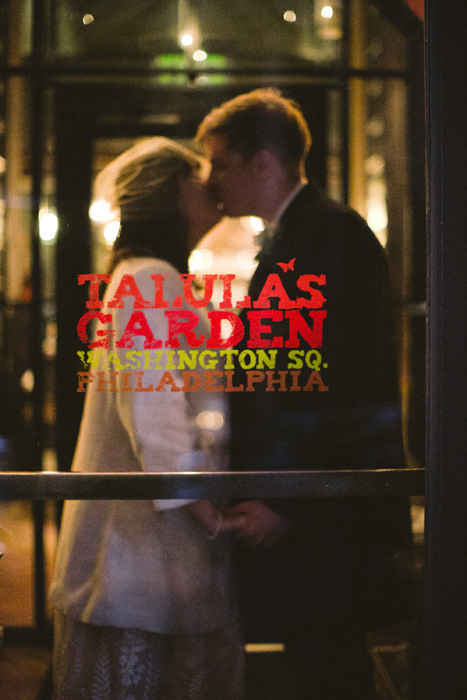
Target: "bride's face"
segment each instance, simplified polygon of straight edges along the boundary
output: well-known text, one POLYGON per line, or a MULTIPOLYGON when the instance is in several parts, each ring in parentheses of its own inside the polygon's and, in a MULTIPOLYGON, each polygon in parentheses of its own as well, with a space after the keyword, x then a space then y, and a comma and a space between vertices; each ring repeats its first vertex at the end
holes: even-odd
POLYGON ((189 178, 183 179, 180 184, 181 210, 188 221, 189 225, 189 240, 190 248, 194 248, 201 238, 218 223, 222 216, 203 179, 194 175, 189 178))

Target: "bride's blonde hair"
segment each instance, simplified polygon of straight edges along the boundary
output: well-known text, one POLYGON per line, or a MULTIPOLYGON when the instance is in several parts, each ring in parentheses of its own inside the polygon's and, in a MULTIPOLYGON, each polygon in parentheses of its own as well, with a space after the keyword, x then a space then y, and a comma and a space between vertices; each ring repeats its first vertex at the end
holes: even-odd
POLYGON ((161 137, 155 137, 141 142, 121 154, 101 171, 95 180, 94 199, 107 201, 113 211, 119 211, 121 225, 119 234, 113 246, 110 271, 123 259, 131 257, 155 257, 166 260, 182 272, 186 271, 188 255, 187 223, 180 209, 180 183, 182 179, 198 175, 207 165, 205 159, 174 141, 161 137))
POLYGON ((120 221, 130 220, 134 221, 149 220, 160 214, 167 215, 177 210, 179 197, 179 183, 181 178, 196 174, 202 169, 203 159, 195 153, 175 142, 163 137, 154 137, 137 144, 123 153, 106 166, 95 179, 94 199, 107 201, 113 209, 120 209, 120 221))

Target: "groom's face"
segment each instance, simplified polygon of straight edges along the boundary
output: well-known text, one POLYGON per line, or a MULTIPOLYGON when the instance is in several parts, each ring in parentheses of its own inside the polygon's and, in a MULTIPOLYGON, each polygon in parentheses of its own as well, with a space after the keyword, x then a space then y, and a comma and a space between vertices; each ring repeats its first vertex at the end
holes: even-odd
POLYGON ((241 153, 230 149, 225 136, 213 134, 206 137, 205 146, 211 164, 211 168, 208 183, 210 189, 216 201, 223 205, 223 214, 234 217, 257 215, 257 196, 261 186, 258 170, 255 164, 255 157, 247 157, 241 153))

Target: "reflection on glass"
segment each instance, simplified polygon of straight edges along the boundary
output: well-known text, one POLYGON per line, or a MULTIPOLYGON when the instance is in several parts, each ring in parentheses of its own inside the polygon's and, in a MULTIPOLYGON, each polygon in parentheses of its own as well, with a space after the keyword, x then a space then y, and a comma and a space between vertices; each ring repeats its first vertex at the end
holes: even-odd
POLYGON ((285 12, 283 16, 284 20, 288 22, 295 22, 297 19, 297 17, 294 11, 290 10, 289 10, 285 12))
POLYGON ((224 56, 229 67, 301 65, 305 62, 318 65, 335 64, 341 60, 341 45, 343 37, 343 0, 296 0, 291 8, 269 0, 230 3, 226 0, 165 0, 156 4, 149 0, 137 0, 129 4, 121 0, 101 0, 89 14, 89 5, 81 0, 58 0, 51 6, 50 23, 49 45, 52 57, 66 61, 74 57, 92 62, 119 61, 134 65, 155 64, 161 56, 177 54, 184 68, 189 69, 192 62, 204 62, 211 54, 224 56))
POLYGON ((43 243, 51 243, 55 240, 58 230, 58 218, 56 214, 46 208, 42 208, 39 213, 39 234, 40 238, 43 243))
POLYGON ((0 563, 2 574, 0 578, 1 622, 3 626, 15 625, 20 626, 33 624, 33 597, 32 593, 33 579, 33 537, 32 522, 30 518, 30 503, 1 503, 0 510, 1 523, 0 538, 4 544, 5 554, 0 563))
MULTIPOLYGON (((49 58, 68 62, 72 68, 100 65, 109 70, 123 66, 158 69, 157 81, 147 82, 163 108, 149 106, 138 122, 124 98, 118 108, 110 107, 104 125, 115 138, 101 140, 95 150, 95 170, 131 144, 128 134, 152 133, 156 129, 174 129, 170 133, 188 133, 177 104, 168 103, 165 86, 186 88, 187 76, 175 72, 195 69, 193 88, 227 85, 229 68, 256 68, 253 80, 261 85, 270 68, 291 69, 283 83, 287 92, 298 79, 292 68, 340 67, 345 10, 351 6, 351 66, 357 68, 403 70, 408 68, 407 36, 387 17, 387 8, 394 3, 332 0, 260 1, 195 0, 191 2, 98 0, 91 5, 83 0, 52 0, 50 7, 49 58)), ((406 302, 410 295, 413 262, 409 171, 407 165, 406 83, 379 74, 377 78, 351 81, 349 114, 345 109, 340 71, 326 94, 326 149, 323 185, 335 199, 345 200, 346 158, 349 154, 351 202, 362 213, 387 249, 399 311, 397 341, 402 349, 401 386, 406 397, 413 375, 409 346, 413 339, 407 327, 406 302), (350 118, 349 153, 343 125, 350 118)), ((31 394, 34 384, 29 345, 32 322, 31 306, 30 199, 31 190, 29 106, 23 79, 9 77, 9 119, 5 126, 5 85, 0 82, 0 290, 6 303, 2 320, 4 368, 9 370, 5 381, 9 408, 0 435, 0 465, 4 468, 26 464, 33 407, 31 394), (14 205, 6 212, 6 200, 14 205), (8 246, 8 270, 4 252, 8 246), (9 193, 5 191, 8 170, 9 193)), ((40 226, 44 324, 43 351, 45 366, 44 429, 44 470, 54 470, 57 465, 54 449, 55 399, 54 393, 57 328, 55 316, 55 244, 56 238, 54 142, 47 139, 40 226)), ((13 534, 0 533, 8 551, 1 561, 0 596, 2 603, 0 624, 32 624, 32 566, 33 544, 29 503, 0 508, 0 523, 13 534)), ((244 298, 255 266, 261 220, 225 220, 201 242, 190 260, 190 270, 198 275, 234 273, 233 300, 244 298)), ((119 224, 105 204, 95 203, 89 212, 93 223, 93 269, 103 273, 119 224)), ((31 55, 31 3, 8 3, 10 15, 9 60, 13 66, 31 55)), ((210 445, 218 422, 214 412, 199 416, 203 444, 210 445)), ((413 503, 412 514, 417 545, 423 544, 423 504, 420 498, 413 503)), ((408 656, 407 644, 393 652, 375 639, 375 654, 408 656)), ((7 2, 0 5, 0 32, 7 31, 7 2)), ((0 37, 0 58, 5 59, 6 37, 0 37)), ((214 290, 213 304, 220 302, 221 286, 214 290)), ((53 535, 55 526, 50 518, 45 529, 53 535)), ((421 8, 421 1, 409 0, 408 6, 421 8)), ((92 74, 82 76, 83 81, 95 80, 92 74)), ((420 338, 424 334, 422 311, 420 338)))
MULTIPOLYGON (((31 514, 31 502, 2 502, 0 506, 0 546, 3 545, 4 555, 0 561, 1 574, 0 579, 0 624, 5 627, 21 627, 32 626, 34 621, 34 573, 33 569, 34 555, 34 541, 33 524, 31 514)), ((46 558, 46 574, 47 586, 52 572, 53 558, 56 544, 55 505, 47 503, 45 509, 45 519, 44 538, 46 558)))
POLYGON ((103 236, 108 246, 112 246, 116 239, 118 235, 120 227, 120 221, 112 221, 106 225, 103 232, 103 236))
POLYGON ((113 213, 111 210, 110 204, 104 200, 97 200, 92 203, 89 210, 89 215, 92 221, 96 223, 104 223, 110 221, 113 217, 113 213))
POLYGON ((413 30, 417 20, 401 2, 399 8, 394 8, 394 3, 388 3, 383 0, 376 0, 372 2, 365 0, 353 0, 350 18, 350 26, 351 30, 350 41, 352 50, 351 57, 351 65, 356 68, 396 69, 402 70, 407 68, 408 55, 407 50, 407 41, 403 31, 413 30))
POLYGON ((204 61, 208 58, 208 54, 204 51, 199 49, 193 53, 193 60, 200 62, 204 61))

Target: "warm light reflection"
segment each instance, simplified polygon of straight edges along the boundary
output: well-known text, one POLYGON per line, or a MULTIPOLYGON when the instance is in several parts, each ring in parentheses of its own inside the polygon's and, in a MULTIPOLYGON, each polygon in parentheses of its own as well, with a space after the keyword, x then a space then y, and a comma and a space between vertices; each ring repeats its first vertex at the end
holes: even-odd
POLYGON ((198 62, 205 61, 209 55, 203 50, 198 49, 200 50, 196 50, 193 54, 193 60, 197 61, 198 62))
POLYGON ((256 254, 257 248, 247 248, 238 251, 236 255, 236 261, 239 267, 243 272, 251 274, 251 269, 257 265, 256 254))
POLYGON ((367 208, 367 223, 374 232, 382 245, 386 247, 387 241, 387 235, 388 217, 386 184, 382 178, 376 178, 369 182, 366 206, 367 208))
POLYGON ((332 7, 328 5, 328 6, 323 7, 321 11, 321 16, 326 19, 330 19, 332 18, 334 13, 332 7))
POLYGON ((385 247, 387 243, 387 225, 388 221, 386 208, 378 202, 369 202, 368 207, 367 222, 369 226, 374 232, 381 244, 385 247))
POLYGON ((261 218, 252 216, 251 218, 250 216, 250 222, 251 226, 256 233, 260 233, 260 232, 264 231, 265 226, 263 221, 261 218))
POLYGON ((91 205, 89 209, 89 215, 92 221, 96 223, 105 223, 109 221, 113 218, 113 214, 111 210, 110 204, 104 200, 95 200, 91 205))
POLYGON ((285 644, 273 644, 269 643, 265 644, 253 644, 249 643, 251 644, 246 644, 244 648, 247 653, 276 653, 285 651, 285 644))
POLYGON ((379 177, 383 175, 385 170, 385 161, 384 157, 380 154, 373 154, 367 158, 365 162, 365 172, 371 177, 379 177))
POLYGON ((256 235, 264 231, 265 226, 263 219, 253 216, 245 217, 240 217, 240 222, 243 228, 247 230, 247 231, 251 231, 256 235))
POLYGON ((209 268, 212 264, 213 260, 213 255, 212 251, 206 248, 200 248, 192 251, 188 261, 189 269, 191 273, 196 273, 197 271, 209 268))
POLYGON ((209 411, 205 411, 198 414, 196 418, 196 422, 199 428, 206 430, 218 430, 223 427, 224 423, 224 418, 222 414, 218 412, 209 411))
POLYGON ((215 434, 210 431, 206 431, 204 430, 200 432, 199 439, 199 445, 201 449, 208 449, 215 445, 216 441, 215 434))
POLYGON ((180 44, 185 47, 188 47, 192 45, 194 41, 194 39, 192 35, 188 33, 184 33, 180 38, 180 44))
POLYGON ((84 25, 88 25, 94 22, 94 16, 91 14, 85 14, 82 20, 84 25))
POLYGON ((31 369, 26 369, 21 378, 20 383, 23 390, 28 393, 32 392, 34 388, 34 375, 31 369))
POLYGON ((47 209, 41 209, 39 212, 39 236, 42 242, 47 243, 53 242, 55 240, 58 230, 58 218, 56 214, 47 209))
POLYGON ((107 224, 103 232, 104 239, 109 246, 112 246, 116 239, 118 235, 120 227, 120 222, 117 220, 111 222, 107 224))
POLYGON ((54 450, 50 448, 46 448, 43 453, 43 471, 54 472, 58 470, 57 456, 54 450))
POLYGON ((286 10, 288 11, 284 12, 283 19, 287 22, 291 22, 291 23, 295 22, 297 18, 295 12, 291 10, 286 10))

